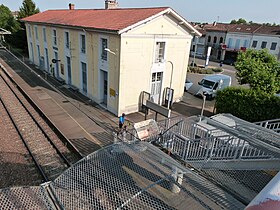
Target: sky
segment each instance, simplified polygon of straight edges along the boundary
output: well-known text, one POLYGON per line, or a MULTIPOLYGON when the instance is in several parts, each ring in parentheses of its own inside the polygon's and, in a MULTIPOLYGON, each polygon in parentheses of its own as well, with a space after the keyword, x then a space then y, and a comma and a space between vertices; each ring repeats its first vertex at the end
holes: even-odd
MULTIPOLYGON (((206 22, 211 23, 215 21, 227 23, 234 19, 242 18, 248 21, 251 21, 259 23, 275 23, 280 24, 280 14, 279 10, 280 6, 280 0, 204 0, 135 0, 118 0, 119 4, 119 7, 127 8, 140 7, 156 7, 167 6, 173 9, 188 21, 193 22, 206 22)), ((33 0, 40 11, 43 11, 51 9, 68 9, 68 5, 70 2, 75 4, 75 8, 82 9, 104 8, 104 0, 33 0)), ((21 5, 23 0, 0 0, 0 4, 3 4, 8 7, 13 11, 18 10, 21 5)))

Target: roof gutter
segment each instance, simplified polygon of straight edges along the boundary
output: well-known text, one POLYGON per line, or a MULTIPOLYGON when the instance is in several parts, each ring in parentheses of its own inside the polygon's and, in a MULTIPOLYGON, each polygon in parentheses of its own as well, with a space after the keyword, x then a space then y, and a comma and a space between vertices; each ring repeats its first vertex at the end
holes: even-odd
POLYGON ((179 15, 173 10, 170 8, 168 8, 150 17, 136 23, 130 26, 118 31, 118 34, 121 34, 133 29, 134 28, 138 27, 139 25, 144 24, 162 15, 166 14, 170 14, 172 15, 179 20, 179 24, 185 26, 191 30, 191 33, 195 34, 195 36, 202 36, 202 34, 198 31, 190 24, 183 18, 179 15))
POLYGON ((180 25, 184 25, 185 26, 191 30, 195 36, 202 36, 202 34, 197 30, 189 23, 182 17, 173 10, 171 8, 167 9, 169 10, 169 13, 167 14, 171 14, 170 13, 178 19, 180 20, 180 25))
POLYGON ((98 28, 93 28, 78 26, 74 26, 62 24, 45 23, 32 21, 21 21, 26 23, 28 23, 26 24, 30 23, 38 25, 47 26, 62 28, 64 28, 76 30, 85 30, 93 32, 97 32, 113 34, 118 34, 118 30, 114 30, 98 28))

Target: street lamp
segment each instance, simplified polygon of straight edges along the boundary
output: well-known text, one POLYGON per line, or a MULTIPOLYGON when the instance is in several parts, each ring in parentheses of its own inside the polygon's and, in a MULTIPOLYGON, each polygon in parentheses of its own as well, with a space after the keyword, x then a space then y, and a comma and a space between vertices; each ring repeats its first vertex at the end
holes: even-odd
POLYGON ((108 48, 105 48, 104 50, 114 55, 116 55, 116 53, 112 51, 108 48))
POLYGON ((201 112, 199 121, 201 121, 203 116, 204 108, 205 108, 206 96, 205 97, 204 93, 202 93, 203 100, 201 112))
POLYGON ((166 61, 171 64, 172 68, 171 69, 171 73, 170 84, 168 98, 168 103, 167 108, 169 109, 170 108, 171 96, 171 87, 172 83, 173 71, 174 66, 172 62, 170 61, 166 61))

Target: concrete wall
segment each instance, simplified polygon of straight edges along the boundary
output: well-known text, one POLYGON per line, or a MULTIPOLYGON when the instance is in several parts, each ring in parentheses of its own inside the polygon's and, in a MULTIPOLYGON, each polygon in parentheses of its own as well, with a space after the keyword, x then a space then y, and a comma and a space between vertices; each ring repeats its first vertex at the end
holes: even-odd
POLYGON ((163 79, 161 91, 161 103, 162 101, 164 88, 169 87, 170 83, 172 67, 170 61, 174 64, 172 79, 172 84, 171 88, 175 90, 174 95, 174 100, 178 101, 183 96, 184 84, 186 76, 190 47, 192 36, 183 29, 180 25, 176 25, 168 16, 161 17, 128 32, 121 36, 121 54, 120 89, 120 98, 122 99, 120 103, 119 112, 133 112, 138 110, 140 94, 144 91, 151 93, 151 88, 152 72, 163 72, 163 79), (166 46, 164 62, 160 63, 155 63, 155 49, 157 41, 161 41, 166 42, 166 46))

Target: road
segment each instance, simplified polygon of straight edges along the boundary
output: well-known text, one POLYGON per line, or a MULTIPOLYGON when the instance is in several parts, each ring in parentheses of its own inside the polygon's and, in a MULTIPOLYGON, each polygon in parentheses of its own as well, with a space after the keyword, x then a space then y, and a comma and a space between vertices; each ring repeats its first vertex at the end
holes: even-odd
MULTIPOLYGON (((235 66, 226 65, 224 65, 222 66, 223 72, 221 73, 230 76, 231 76, 232 80, 232 86, 239 86, 238 82, 236 78, 236 71, 234 67, 235 66)), ((202 74, 198 74, 188 73, 187 78, 193 82, 195 84, 196 84, 206 75, 202 74)), ((195 58, 195 61, 197 65, 201 65, 202 67, 205 63, 205 60, 201 59, 195 58)), ((209 68, 214 67, 212 68, 219 67, 219 63, 210 61, 208 66, 209 68)), ((193 59, 194 58, 190 57, 189 62, 190 64, 193 59)))
MULTIPOLYGON (((204 66, 205 64, 205 59, 195 58, 195 62, 197 65, 201 65, 204 66)), ((229 70, 235 71, 235 70, 234 66, 223 64, 223 68, 229 70)), ((211 61, 210 60, 208 66, 210 66, 219 67, 219 63, 211 61)), ((191 56, 189 59, 189 64, 194 60, 193 56, 192 58, 191 56)))
MULTIPOLYGON (((196 97, 189 93, 190 92, 185 92, 181 102, 173 104, 173 110, 186 116, 200 115, 203 101, 202 98, 196 97)), ((239 86, 235 74, 236 70, 235 70, 234 66, 226 65, 222 65, 223 70, 222 74, 228 75, 231 76, 232 80, 232 86, 239 86)), ((198 82, 206 75, 202 74, 188 73, 187 78, 193 82, 194 87, 193 88, 198 90, 199 88, 198 82)), ((209 116, 213 115, 213 111, 215 103, 215 100, 208 101, 208 99, 205 103, 205 107, 203 115, 209 116)), ((199 65, 203 66, 205 63, 205 61, 201 59, 194 59, 196 60, 196 64, 199 65)), ((209 67, 219 67, 219 63, 209 61, 209 67)), ((189 62, 190 64, 193 59, 194 58, 189 58, 189 62)))

